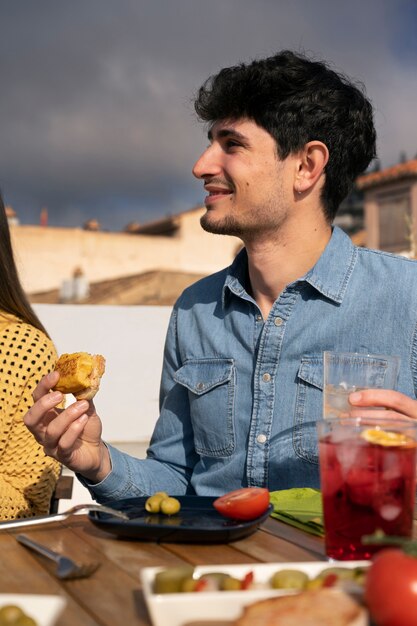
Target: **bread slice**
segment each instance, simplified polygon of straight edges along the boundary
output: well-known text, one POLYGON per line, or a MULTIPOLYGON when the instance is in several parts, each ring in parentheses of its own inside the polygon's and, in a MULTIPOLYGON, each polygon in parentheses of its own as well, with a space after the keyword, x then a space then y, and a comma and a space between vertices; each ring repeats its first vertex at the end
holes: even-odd
POLYGON ((259 601, 245 607, 242 616, 234 622, 232 626, 366 626, 368 622, 367 611, 352 598, 343 591, 329 588, 323 588, 316 590, 304 591, 294 595, 282 596, 259 601))
POLYGON ((99 388, 101 378, 105 370, 105 358, 101 355, 94 355, 84 352, 78 352, 69 354, 62 354, 56 363, 55 370, 59 372, 60 377, 58 382, 54 389, 60 391, 65 394, 71 393, 75 396, 77 400, 82 399, 90 400, 95 396, 99 388))

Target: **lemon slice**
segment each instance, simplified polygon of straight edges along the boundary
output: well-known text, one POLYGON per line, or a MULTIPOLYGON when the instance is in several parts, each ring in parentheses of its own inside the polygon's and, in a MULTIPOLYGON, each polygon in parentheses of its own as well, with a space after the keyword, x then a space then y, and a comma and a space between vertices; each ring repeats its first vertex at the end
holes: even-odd
POLYGON ((409 445, 413 443, 411 438, 403 434, 395 432, 382 430, 383 429, 368 429, 362 432, 360 436, 370 443, 383 446, 400 446, 409 445))

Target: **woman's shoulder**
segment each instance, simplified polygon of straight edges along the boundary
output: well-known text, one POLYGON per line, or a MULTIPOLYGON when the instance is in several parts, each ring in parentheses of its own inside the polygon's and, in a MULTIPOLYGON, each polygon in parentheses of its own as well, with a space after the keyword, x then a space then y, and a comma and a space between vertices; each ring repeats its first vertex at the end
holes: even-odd
POLYGON ((9 314, 1 313, 0 320, 0 346, 2 349, 7 348, 7 351, 14 350, 17 352, 24 352, 33 353, 34 356, 47 353, 56 356, 56 350, 52 340, 41 330, 13 315, 9 314))

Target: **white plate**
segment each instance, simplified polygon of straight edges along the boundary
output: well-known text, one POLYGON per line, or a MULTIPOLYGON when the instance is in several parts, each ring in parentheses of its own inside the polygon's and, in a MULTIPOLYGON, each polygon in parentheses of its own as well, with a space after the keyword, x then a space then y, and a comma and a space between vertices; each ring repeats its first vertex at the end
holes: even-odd
MULTIPOLYGON (((244 606, 259 600, 278 595, 286 595, 291 592, 266 588, 241 591, 226 591, 154 594, 153 589, 153 584, 156 573, 166 568, 162 567, 142 568, 140 575, 144 596, 154 626, 181 626, 188 622, 200 620, 232 620, 239 617, 244 606)), ((369 566, 370 561, 358 561, 330 562, 317 561, 313 562, 299 562, 235 565, 195 566, 194 572, 196 577, 209 572, 222 572, 240 578, 252 570, 255 583, 267 583, 275 572, 284 569, 296 569, 304 572, 312 579, 323 570, 330 567, 344 567, 351 568, 369 566)))
POLYGON ((31 617, 37 622, 37 626, 54 626, 57 619, 63 610, 66 604, 65 598, 57 595, 25 594, 0 594, 0 608, 11 604, 19 606, 27 615, 31 617))

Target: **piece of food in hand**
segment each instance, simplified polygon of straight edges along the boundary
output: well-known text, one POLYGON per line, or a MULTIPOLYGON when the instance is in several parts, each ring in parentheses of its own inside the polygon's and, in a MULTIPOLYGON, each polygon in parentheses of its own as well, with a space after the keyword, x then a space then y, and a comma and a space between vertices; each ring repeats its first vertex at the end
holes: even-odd
POLYGON ((105 370, 105 358, 101 355, 94 355, 84 352, 70 353, 62 354, 56 363, 55 370, 59 372, 60 376, 58 383, 53 389, 66 394, 72 393, 77 400, 91 400, 99 390, 100 382, 105 370))
POLYGON ((269 492, 266 488, 256 487, 248 487, 239 489, 229 492, 222 496, 216 499, 213 503, 214 508, 222 515, 226 517, 238 520, 251 520, 256 518, 263 514, 269 507, 269 492))
POLYGON ((343 591, 323 588, 318 590, 310 591, 303 591, 294 595, 277 597, 259 601, 245 607, 242 616, 233 622, 233 626, 290 626, 306 624, 310 626, 368 626, 368 612, 352 598, 343 591))

